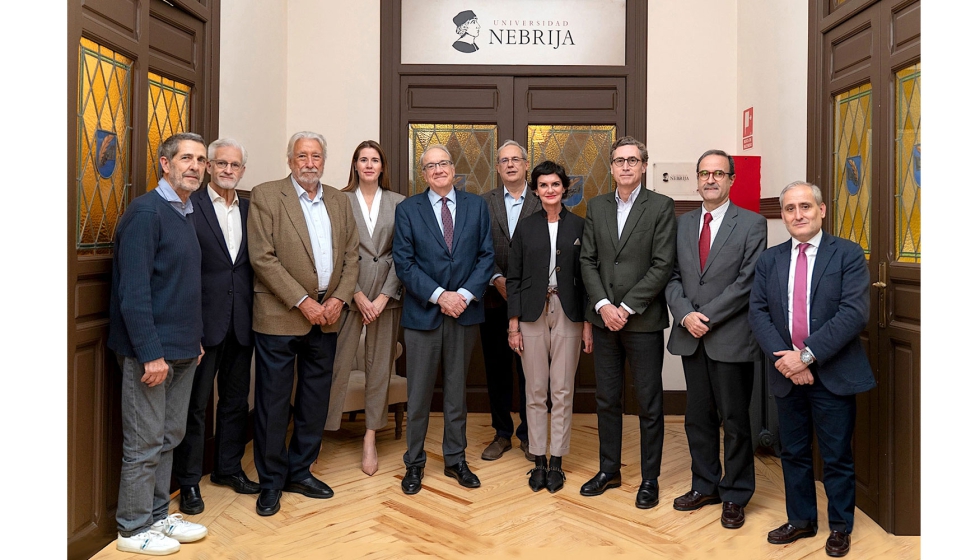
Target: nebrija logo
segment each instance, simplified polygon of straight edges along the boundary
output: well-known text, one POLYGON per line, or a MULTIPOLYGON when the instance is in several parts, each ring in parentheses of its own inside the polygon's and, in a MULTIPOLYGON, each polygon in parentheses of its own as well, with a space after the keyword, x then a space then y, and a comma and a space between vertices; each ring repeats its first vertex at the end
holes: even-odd
POLYGON ((480 30, 480 25, 476 14, 471 10, 464 10, 459 13, 453 18, 453 22, 456 26, 456 34, 460 37, 452 44, 453 48, 462 53, 472 53, 480 49, 475 43, 475 39, 479 36, 480 30))

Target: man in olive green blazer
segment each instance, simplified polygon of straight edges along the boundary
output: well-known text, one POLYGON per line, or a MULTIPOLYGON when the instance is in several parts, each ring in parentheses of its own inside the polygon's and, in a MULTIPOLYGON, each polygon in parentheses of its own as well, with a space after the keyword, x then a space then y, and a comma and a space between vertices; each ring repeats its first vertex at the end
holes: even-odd
POLYGON ((318 456, 329 402, 334 358, 341 310, 351 302, 358 275, 358 232, 347 196, 320 182, 326 157, 326 142, 322 135, 303 131, 291 137, 286 155, 292 173, 287 178, 258 185, 251 192, 251 209, 248 223, 249 255, 255 273, 253 315, 256 350, 255 408, 255 463, 261 487, 255 510, 264 517, 279 512, 281 491, 296 492, 312 498, 330 498, 334 491, 311 475, 309 467, 318 456), (295 361, 297 378, 293 412, 293 431, 288 450, 284 444, 289 420, 295 361))

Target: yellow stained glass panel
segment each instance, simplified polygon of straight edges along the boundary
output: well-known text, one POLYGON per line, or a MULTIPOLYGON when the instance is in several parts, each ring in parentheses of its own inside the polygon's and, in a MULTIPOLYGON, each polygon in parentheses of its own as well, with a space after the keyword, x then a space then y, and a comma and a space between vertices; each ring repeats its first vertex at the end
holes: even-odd
POLYGON ((570 194, 565 203, 569 210, 585 218, 588 200, 600 194, 611 192, 613 183, 610 171, 609 157, 610 149, 616 138, 616 125, 529 125, 527 132, 527 145, 531 168, 545 160, 551 160, 563 166, 570 180, 570 194))
POLYGON ((474 194, 482 194, 491 190, 497 185, 495 166, 497 143, 497 126, 492 124, 448 124, 414 123, 409 125, 409 196, 425 191, 427 187, 419 163, 419 157, 430 144, 442 144, 448 148, 455 166, 455 187, 474 194))
POLYGON ((872 92, 870 84, 864 84, 836 96, 834 100, 835 109, 834 128, 834 185, 832 191, 834 203, 834 224, 836 234, 861 245, 867 258, 870 254, 870 213, 872 201, 871 184, 871 148, 872 144, 871 115, 872 92))
POLYGON ((160 144, 173 134, 189 131, 189 107, 191 86, 164 77, 151 72, 148 76, 149 85, 148 138, 146 191, 155 189, 161 176, 157 150, 160 144))
POLYGON ((921 62, 896 72, 896 104, 895 205, 895 230, 894 234, 896 257, 899 262, 921 263, 920 194, 921 152, 920 143, 920 88, 921 62))
POLYGON ((76 185, 77 191, 76 249, 80 255, 105 254, 111 251, 117 221, 125 209, 130 180, 130 164, 132 60, 90 40, 82 38, 79 47, 79 65, 77 131, 76 185))

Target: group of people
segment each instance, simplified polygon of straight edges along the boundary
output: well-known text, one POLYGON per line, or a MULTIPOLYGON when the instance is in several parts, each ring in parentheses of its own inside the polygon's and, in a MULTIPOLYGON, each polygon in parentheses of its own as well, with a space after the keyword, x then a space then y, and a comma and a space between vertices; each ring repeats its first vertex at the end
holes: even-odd
POLYGON ((212 482, 256 497, 257 514, 276 515, 283 491, 320 499, 333 497, 333 490, 309 471, 321 448, 323 429, 337 430, 360 339, 365 353, 365 424, 361 468, 369 477, 379 470, 375 433, 387 424, 388 383, 400 329, 404 332, 408 389, 404 494, 421 492, 427 457, 424 446, 437 374, 442 371, 444 474, 468 489, 481 486, 466 460, 466 376, 476 339, 482 340, 494 436, 481 458, 495 461, 511 448, 513 434, 533 468, 528 472, 530 489, 557 492, 565 486, 562 459, 570 449, 575 376, 582 351, 594 354, 599 442, 599 471, 580 488, 582 496, 597 496, 621 485, 624 368, 628 361, 639 412, 641 478, 634 504, 644 510, 658 505, 664 436, 663 385, 664 331, 674 317, 666 350, 681 356, 687 385, 686 429, 692 460, 692 489, 672 502, 681 512, 721 503, 720 521, 725 528, 740 528, 756 485, 749 411, 756 360, 769 360, 769 383, 778 406, 788 522, 768 534, 769 543, 786 544, 818 532, 811 435, 815 428, 823 460, 830 529, 825 551, 832 557, 848 554, 854 513, 854 467, 850 444, 856 410, 854 395, 875 385, 859 336, 868 318, 868 273, 861 247, 821 231, 825 207, 817 186, 794 181, 779 194, 782 218, 793 239, 767 250, 767 220, 730 202, 735 163, 723 150, 709 150, 696 162, 701 208, 676 218, 673 200, 642 185, 649 158, 645 145, 630 136, 617 139, 608 155, 614 191, 590 199, 584 220, 564 207, 571 183, 563 166, 547 160, 530 169, 526 148, 509 139, 498 148, 496 168, 503 185, 481 196, 454 189, 455 167, 447 147, 431 143, 418 159, 427 190, 408 198, 391 190, 387 158, 376 141, 361 142, 353 153, 348 184, 340 191, 320 182, 327 155, 323 135, 299 131, 287 144, 288 177, 254 186, 248 201, 235 193, 246 168, 247 150, 232 138, 206 142, 196 133, 175 134, 161 144, 158 155, 163 176, 154 190, 134 199, 117 225, 108 345, 117 355, 122 373, 123 461, 117 517, 119 550, 165 555, 207 535, 207 528, 168 511, 171 470, 180 484, 180 511, 193 516, 205 510, 199 485, 204 457, 205 413, 216 375, 218 390, 212 482), (250 481, 240 465, 246 448, 250 365, 255 350, 254 460, 259 481, 250 481), (520 422, 515 429, 511 413, 515 372, 518 380, 520 422), (724 455, 720 458, 719 426, 724 429, 724 455))

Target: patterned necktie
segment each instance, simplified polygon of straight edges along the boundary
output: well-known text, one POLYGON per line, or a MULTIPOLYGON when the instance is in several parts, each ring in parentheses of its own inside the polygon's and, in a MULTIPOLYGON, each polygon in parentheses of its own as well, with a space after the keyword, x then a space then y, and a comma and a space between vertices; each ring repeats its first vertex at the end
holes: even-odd
POLYGON ((807 304, 807 293, 808 261, 805 251, 811 245, 807 243, 800 243, 795 271, 793 301, 792 342, 797 348, 802 350, 805 346, 804 340, 808 335, 807 304))
POLYGON ((454 226, 452 218, 452 215, 448 206, 448 197, 442 197, 442 209, 441 213, 443 226, 444 239, 450 252, 452 251, 452 247, 454 230, 454 226))
POLYGON ((699 243, 699 252, 701 269, 703 272, 710 250, 710 244, 711 236, 709 224, 712 220, 712 216, 710 213, 706 213, 704 217, 704 223, 700 234, 699 243))

